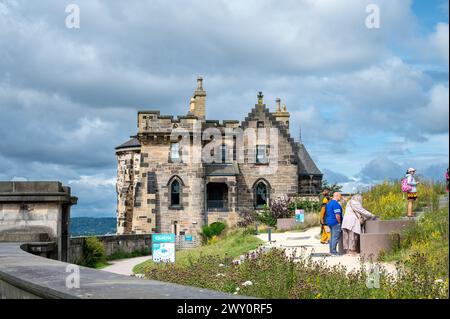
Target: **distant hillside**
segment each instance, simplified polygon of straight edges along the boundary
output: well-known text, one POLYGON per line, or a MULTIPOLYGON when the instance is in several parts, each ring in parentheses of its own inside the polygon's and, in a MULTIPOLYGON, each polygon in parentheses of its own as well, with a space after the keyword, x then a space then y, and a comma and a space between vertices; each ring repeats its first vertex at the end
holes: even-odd
POLYGON ((97 235, 116 234, 116 218, 112 217, 101 218, 85 217, 72 217, 71 220, 71 236, 84 236, 97 235))

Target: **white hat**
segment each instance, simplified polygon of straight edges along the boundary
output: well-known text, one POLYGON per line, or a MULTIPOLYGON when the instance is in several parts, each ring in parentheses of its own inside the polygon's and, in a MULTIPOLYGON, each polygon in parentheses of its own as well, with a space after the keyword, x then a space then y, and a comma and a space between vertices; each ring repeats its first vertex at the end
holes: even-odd
POLYGON ((410 172, 414 172, 417 170, 415 169, 411 167, 412 168, 408 168, 407 172, 409 173, 410 172))

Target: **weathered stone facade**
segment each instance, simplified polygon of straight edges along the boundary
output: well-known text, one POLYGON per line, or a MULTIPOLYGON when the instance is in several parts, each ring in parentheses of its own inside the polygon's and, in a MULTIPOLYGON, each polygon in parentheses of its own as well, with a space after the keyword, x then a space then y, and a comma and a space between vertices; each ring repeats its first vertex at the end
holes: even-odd
POLYGON ((190 102, 188 115, 175 118, 171 116, 162 116, 159 111, 138 111, 138 132, 132 139, 116 148, 118 163, 117 189, 118 195, 117 217, 119 234, 165 232, 172 232, 182 236, 191 235, 196 239, 202 226, 217 221, 224 221, 232 225, 237 223, 242 213, 254 210, 273 199, 290 194, 311 195, 318 193, 323 175, 312 160, 303 144, 295 142, 289 132, 289 115, 285 105, 281 106, 281 100, 277 99, 275 112, 271 113, 264 103, 262 94, 258 94, 258 102, 243 122, 235 121, 218 121, 206 120, 206 94, 200 77, 197 88, 190 102), (225 139, 229 131, 233 129, 237 132, 246 132, 254 129, 256 142, 252 143, 249 136, 236 134, 233 139, 225 139), (209 146, 211 136, 204 133, 213 128, 219 134, 220 146, 209 146), (205 151, 212 155, 222 154, 219 162, 204 162, 202 155, 205 151), (271 173, 263 173, 265 168, 276 162, 276 170, 271 173), (276 140, 276 148, 268 147, 274 143, 270 139, 276 140), (275 129, 277 134, 273 136, 268 132, 275 129))

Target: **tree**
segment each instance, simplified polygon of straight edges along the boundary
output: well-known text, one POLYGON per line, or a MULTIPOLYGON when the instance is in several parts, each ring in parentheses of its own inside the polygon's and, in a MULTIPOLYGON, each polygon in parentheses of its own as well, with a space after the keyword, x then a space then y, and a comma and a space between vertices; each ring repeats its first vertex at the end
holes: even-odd
POLYGON ((330 194, 331 195, 336 192, 341 192, 341 191, 343 187, 342 185, 339 185, 335 183, 330 185, 327 180, 324 180, 322 181, 321 192, 325 189, 328 189, 330 194))

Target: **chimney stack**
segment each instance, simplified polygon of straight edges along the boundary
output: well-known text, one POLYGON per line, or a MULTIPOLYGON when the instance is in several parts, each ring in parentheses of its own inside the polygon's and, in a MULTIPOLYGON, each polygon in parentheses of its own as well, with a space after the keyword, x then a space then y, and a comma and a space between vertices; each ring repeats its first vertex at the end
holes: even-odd
POLYGON ((286 106, 284 103, 282 107, 281 104, 281 100, 282 99, 278 98, 276 100, 276 109, 274 113, 273 114, 278 122, 282 124, 286 129, 289 129, 289 122, 290 116, 289 112, 287 112, 286 106))
POLYGON ((197 116, 200 120, 205 120, 206 116, 206 93, 203 88, 203 78, 199 76, 197 79, 197 88, 194 94, 193 98, 195 102, 193 112, 192 110, 193 115, 197 116))

